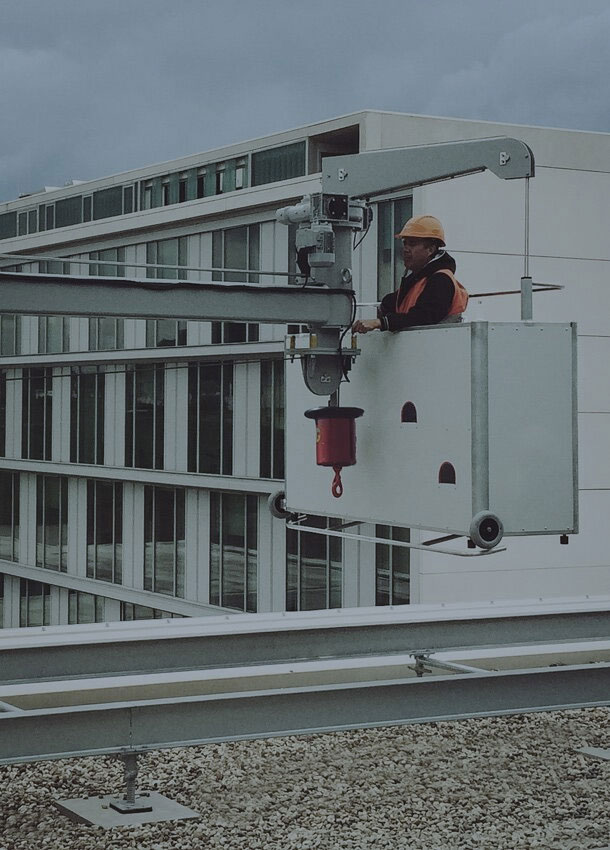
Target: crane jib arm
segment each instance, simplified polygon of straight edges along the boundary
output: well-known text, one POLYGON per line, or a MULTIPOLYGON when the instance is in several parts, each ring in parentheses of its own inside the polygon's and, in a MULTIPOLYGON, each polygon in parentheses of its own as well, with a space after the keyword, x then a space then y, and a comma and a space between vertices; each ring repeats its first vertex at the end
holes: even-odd
POLYGON ((225 283, 221 284, 104 277, 83 277, 10 272, 0 272, 0 300, 2 312, 34 315, 113 316, 125 318, 173 318, 200 321, 218 321, 309 324, 330 327, 346 327, 352 322, 353 294, 351 290, 324 287, 270 286, 225 283))
POLYGON ((369 198, 447 179, 487 170, 504 179, 520 179, 534 176, 534 158, 531 149, 522 141, 506 137, 499 137, 366 152, 350 155, 322 158, 322 192, 347 195, 351 198, 369 198))

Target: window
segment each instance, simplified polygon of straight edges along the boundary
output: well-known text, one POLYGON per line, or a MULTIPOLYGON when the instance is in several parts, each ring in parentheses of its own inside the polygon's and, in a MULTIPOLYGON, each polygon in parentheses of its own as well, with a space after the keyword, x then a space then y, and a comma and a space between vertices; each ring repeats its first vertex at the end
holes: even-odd
POLYGON ((92 196, 83 196, 83 221, 86 222, 91 220, 92 214, 92 196))
POLYGON ((187 344, 187 324, 186 320, 165 319, 155 319, 146 321, 146 347, 182 346, 187 344))
POLYGON ((205 182, 206 168, 197 168, 196 187, 196 196, 198 199, 204 197, 205 193, 205 182))
POLYGON ((6 452, 6 383, 7 379, 5 370, 0 370, 0 456, 5 456, 6 452))
POLYGON ((60 199, 55 202, 55 224, 56 228, 70 226, 82 222, 82 194, 68 198, 60 199))
POLYGON ((121 621, 129 621, 155 619, 177 618, 181 618, 182 615, 131 603, 121 602, 121 610, 120 617, 121 621))
POLYGON ((145 500, 144 514, 145 542, 144 571, 144 590, 180 597, 185 596, 185 490, 148 486, 144 490, 145 500))
POLYGON ((395 234, 399 232, 403 225, 412 215, 412 198, 408 197, 393 201, 379 202, 377 210, 378 232, 378 249, 377 268, 378 284, 377 297, 380 301, 385 295, 395 290, 404 273, 404 265, 400 240, 395 238, 395 234))
POLYGON ((283 360, 271 360, 261 362, 261 396, 260 443, 260 477, 284 479, 284 411, 285 407, 284 364, 283 360))
POLYGON ((93 351, 100 350, 111 350, 124 348, 124 320, 110 317, 97 317, 89 319, 89 350, 93 351))
POLYGON ((188 471, 228 475, 232 475, 233 447, 233 363, 189 363, 188 392, 188 471))
POLYGON ((120 584, 122 580, 122 536, 123 514, 123 484, 118 482, 87 481, 87 577, 120 584))
POLYGON ((306 149, 305 140, 295 143, 258 152, 252 154, 252 186, 288 179, 305 175, 305 153, 306 149))
POLYGON ((71 377, 70 459, 72 463, 100 464, 104 463, 104 421, 105 399, 105 374, 95 366, 88 366, 72 372, 71 377))
POLYGON ((27 459, 34 459, 51 460, 52 420, 52 369, 38 369, 32 368, 23 370, 22 415, 22 458, 27 459))
POLYGON ((144 210, 151 209, 153 206, 152 200, 153 190, 153 180, 146 180, 141 185, 142 198, 141 196, 141 208, 144 210))
POLYGON ((100 190, 93 193, 93 220, 122 215, 123 211, 123 193, 122 186, 113 186, 106 189, 100 190))
POLYGON ((188 178, 187 174, 182 173, 179 177, 178 188, 178 202, 181 203, 185 202, 187 200, 188 188, 188 178))
POLYGON ((68 508, 68 483, 66 477, 37 475, 36 531, 36 566, 63 572, 67 571, 68 508))
MULTIPOLYGON (((376 605, 406 604, 410 602, 410 550, 404 547, 392 546, 388 544, 377 543, 375 547, 376 582, 376 605)), ((405 542, 410 542, 410 529, 385 525, 376 525, 375 530, 376 537, 405 542)))
POLYGON ((4 628, 4 575, 0 573, 0 629, 4 628))
POLYGON ((134 211, 134 186, 125 186, 123 189, 123 210, 124 214, 128 214, 134 211))
POLYGON ((5 213, 0 214, 0 239, 5 239, 15 237, 17 234, 17 216, 16 212, 5 213))
POLYGON ((169 179, 167 178, 163 180, 161 185, 162 189, 162 205, 170 205, 170 186, 169 179))
POLYGON ((245 270, 260 270, 260 224, 251 225, 213 231, 212 264, 215 269, 226 269, 230 271, 217 271, 213 273, 213 280, 238 283, 242 282, 259 283, 259 276, 255 271, 247 274, 245 270))
POLYGON ((187 265, 187 237, 176 238, 147 243, 146 247, 147 251, 146 263, 156 267, 147 269, 147 278, 178 279, 178 267, 187 265))
POLYGON ((41 354, 60 353, 69 351, 70 345, 70 319, 66 316, 40 316, 38 319, 38 352, 41 354))
POLYGON ((20 627, 50 625, 50 617, 51 587, 40 582, 21 579, 20 584, 20 627))
POLYGON ((126 372, 126 466, 133 467, 162 469, 164 460, 164 370, 163 364, 129 367, 126 372))
POLYGON ((103 598, 92 594, 70 590, 68 592, 68 624, 75 624, 104 622, 105 616, 105 607, 103 598))
POLYGON ((19 212, 18 217, 18 234, 19 236, 23 235, 27 235, 27 212, 19 212))
POLYGON ((222 194, 224 190, 225 166, 224 163, 220 163, 216 166, 215 185, 215 194, 222 194))
MULTIPOLYGON (((286 611, 311 610, 340 607, 342 603, 342 544, 340 538, 287 528, 286 534, 287 558, 286 611)), ((309 516, 306 521, 308 525, 318 528, 328 528, 328 517, 309 516)))
POLYGON ((70 263, 59 259, 55 260, 47 260, 39 261, 38 265, 39 269, 39 273, 43 274, 62 275, 66 275, 70 274, 70 263))
POLYGON ((259 325, 255 323, 231 322, 211 322, 211 340, 213 344, 230 343, 255 342, 259 340, 259 325))
MULTIPOLYGON (((235 283, 246 282, 255 283, 259 281, 259 274, 252 272, 248 273, 244 270, 260 270, 260 224, 213 231, 212 264, 215 269, 226 269, 230 271, 215 271, 212 275, 213 280, 235 283)), ((212 322, 212 344, 225 343, 259 341, 259 326, 255 323, 229 322, 212 322)))
POLYGON ((123 247, 105 249, 88 253, 90 261, 100 261, 89 264, 89 274, 97 276, 109 276, 116 277, 125 275, 125 248, 123 247))
POLYGON ((257 529, 258 519, 257 500, 255 496, 233 493, 223 493, 211 492, 210 497, 210 604, 256 613, 257 607, 257 564, 258 556, 257 529))
POLYGON ((241 160, 237 160, 235 164, 235 190, 243 189, 246 184, 246 160, 245 159, 241 160))
POLYGON ((2 314, 0 317, 0 354, 6 356, 16 355, 20 353, 21 343, 21 316, 13 314, 2 314))
POLYGON ((20 478, 18 473, 0 471, 0 558, 12 561, 19 561, 19 528, 20 522, 19 501, 20 478))

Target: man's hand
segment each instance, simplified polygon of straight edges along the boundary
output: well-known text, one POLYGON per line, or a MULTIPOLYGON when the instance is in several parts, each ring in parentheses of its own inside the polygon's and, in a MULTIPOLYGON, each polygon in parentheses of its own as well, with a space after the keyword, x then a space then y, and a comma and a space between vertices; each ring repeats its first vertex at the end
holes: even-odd
POLYGON ((353 333, 358 333, 365 334, 373 330, 380 329, 381 327, 381 323, 380 319, 376 318, 377 319, 365 320, 356 320, 353 324, 351 329, 353 333))

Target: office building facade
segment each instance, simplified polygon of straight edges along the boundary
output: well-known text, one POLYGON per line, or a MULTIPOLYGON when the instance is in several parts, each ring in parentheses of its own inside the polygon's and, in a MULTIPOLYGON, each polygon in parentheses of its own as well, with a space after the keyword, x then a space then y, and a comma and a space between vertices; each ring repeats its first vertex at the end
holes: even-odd
MULTIPOLYGON (((104 317, 93 318, 0 314, 0 625, 7 627, 236 612, 256 612, 602 592, 608 585, 608 557, 590 530, 606 507, 610 468, 594 458, 609 434, 610 394, 599 396, 600 360, 608 351, 608 321, 602 310, 608 249, 599 220, 605 209, 609 136, 372 112, 364 112, 110 177, 42 191, 0 205, 0 264, 3 269, 27 272, 263 285, 295 283, 294 228, 277 223, 274 210, 318 189, 322 156, 503 134, 526 140, 537 156, 538 174, 532 184, 531 264, 534 278, 558 280, 566 289, 535 301, 538 320, 580 322, 581 362, 592 364, 581 385, 581 533, 567 548, 547 539, 512 540, 508 554, 472 561, 375 543, 298 532, 270 514, 266 501, 284 482, 284 335, 301 327, 240 322, 104 317), (576 198, 587 212, 575 230, 565 208, 576 198)), ((395 232, 412 213, 429 212, 442 218, 461 278, 474 295, 466 319, 518 320, 518 296, 499 294, 517 287, 523 265, 523 187, 481 174, 375 201, 373 228, 354 253, 353 273, 358 301, 369 306, 393 288, 403 269, 395 232)), ((379 539, 420 542, 426 534, 409 530, 407 514, 403 527, 362 523, 360 532, 379 539)), ((313 445, 303 447, 303 464, 315 462, 313 445)), ((308 523, 324 528, 329 520, 312 514, 308 523)))

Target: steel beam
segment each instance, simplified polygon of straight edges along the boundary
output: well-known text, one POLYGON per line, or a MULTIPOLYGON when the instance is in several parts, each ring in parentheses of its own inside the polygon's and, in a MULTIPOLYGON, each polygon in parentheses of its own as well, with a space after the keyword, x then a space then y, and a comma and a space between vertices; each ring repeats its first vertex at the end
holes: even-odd
POLYGON ((130 278, 89 277, 0 272, 0 296, 3 312, 38 315, 111 316, 141 318, 171 318, 201 321, 245 321, 263 323, 294 323, 336 327, 344 327, 350 324, 353 306, 353 292, 348 289, 286 286, 278 287, 227 283, 221 284, 130 278))
POLYGON ((610 636, 610 597, 588 599, 502 603, 472 603, 468 605, 425 605, 257 615, 237 614, 199 619, 131 623, 1 630, 0 635, 0 678, 5 682, 72 676, 89 676, 249 664, 336 657, 347 658, 385 653, 429 653, 444 650, 602 639, 610 636))
POLYGON ((322 158, 322 193, 341 193, 353 198, 370 198, 409 188, 482 171, 488 169, 501 178, 508 179, 528 178, 534 175, 534 158, 531 149, 522 141, 506 137, 498 137, 402 148, 322 158))
POLYGON ((17 714, 0 714, 0 764, 73 756, 148 750, 223 741, 322 732, 545 710, 607 705, 610 692, 610 664, 594 664, 494 673, 472 674, 361 684, 340 684, 177 699, 28 711, 17 714))

